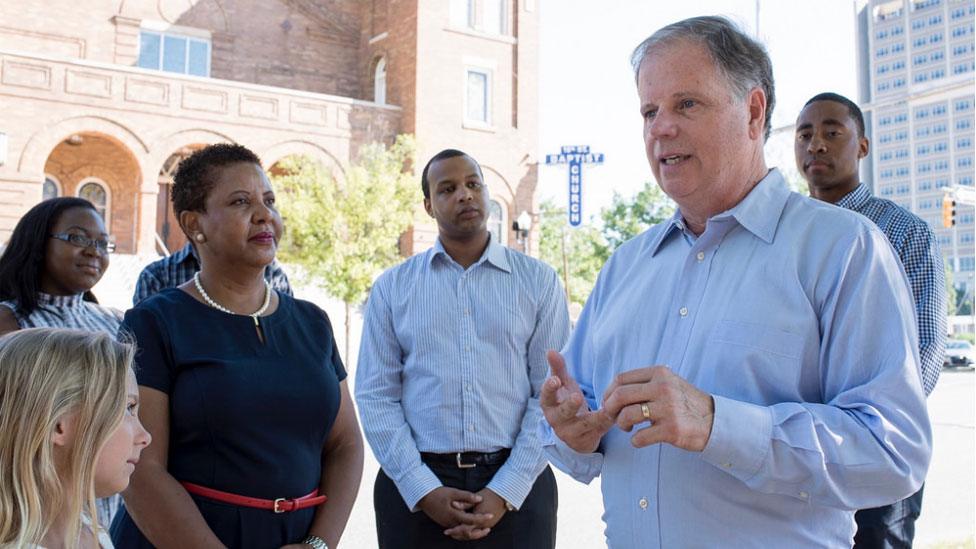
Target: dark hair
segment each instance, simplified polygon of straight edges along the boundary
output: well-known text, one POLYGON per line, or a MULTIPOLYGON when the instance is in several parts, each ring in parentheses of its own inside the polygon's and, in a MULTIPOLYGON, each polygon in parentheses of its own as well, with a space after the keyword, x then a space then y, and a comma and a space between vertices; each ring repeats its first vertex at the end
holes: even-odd
POLYGON ((214 168, 240 163, 251 163, 261 166, 261 162, 257 155, 245 147, 238 144, 218 143, 200 149, 181 161, 175 174, 172 195, 173 208, 177 218, 182 211, 197 211, 204 212, 206 199, 215 184, 214 168))
POLYGON ((775 102, 775 88, 771 61, 764 46, 741 31, 736 24, 724 17, 714 16, 702 16, 682 20, 659 29, 635 48, 631 56, 631 62, 636 79, 643 60, 655 46, 686 40, 697 42, 704 46, 720 71, 725 75, 731 89, 741 98, 745 98, 749 91, 757 86, 762 88, 766 96, 764 140, 771 134, 771 118, 775 102))
POLYGON ((804 107, 808 106, 812 103, 822 101, 830 101, 838 103, 844 106, 848 109, 850 116, 856 124, 859 138, 865 137, 865 126, 863 114, 858 105, 849 99, 839 94, 831 92, 825 92, 816 95, 805 103, 804 107))
MULTIPOLYGON (((25 315, 31 314, 37 307, 39 286, 45 265, 48 237, 64 211, 74 208, 84 208, 98 212, 92 203, 84 199, 73 197, 59 197, 42 201, 22 216, 15 227, 0 259, 0 300, 10 300, 15 302, 18 311, 25 315)), ((83 295, 86 301, 97 302, 93 294, 89 290, 83 295)))
POLYGON ((478 169, 479 173, 483 180, 483 173, 479 163, 472 157, 463 151, 455 149, 444 149, 432 157, 423 169, 421 182, 423 194, 426 199, 430 199, 430 187, 428 177, 428 173, 431 166, 434 162, 460 156, 465 156, 472 159, 478 169))

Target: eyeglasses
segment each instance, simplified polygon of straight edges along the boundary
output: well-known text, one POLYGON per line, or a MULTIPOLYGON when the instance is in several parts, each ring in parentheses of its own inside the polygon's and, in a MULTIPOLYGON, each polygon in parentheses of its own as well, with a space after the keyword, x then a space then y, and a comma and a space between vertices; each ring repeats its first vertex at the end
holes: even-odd
POLYGON ((115 242, 105 239, 93 239, 81 234, 69 233, 57 233, 48 235, 52 238, 66 242, 80 248, 84 248, 95 247, 100 254, 113 253, 116 248, 115 242))

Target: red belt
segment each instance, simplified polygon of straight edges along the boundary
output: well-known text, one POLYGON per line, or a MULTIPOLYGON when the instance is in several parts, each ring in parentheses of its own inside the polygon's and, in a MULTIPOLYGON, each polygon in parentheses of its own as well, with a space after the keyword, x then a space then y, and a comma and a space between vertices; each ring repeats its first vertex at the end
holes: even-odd
POLYGON ((261 509, 271 510, 275 513, 289 512, 322 504, 327 501, 327 496, 319 494, 318 489, 302 497, 291 499, 285 498, 265 499, 243 496, 218 490, 187 482, 181 482, 182 486, 190 493, 210 499, 236 505, 261 509))

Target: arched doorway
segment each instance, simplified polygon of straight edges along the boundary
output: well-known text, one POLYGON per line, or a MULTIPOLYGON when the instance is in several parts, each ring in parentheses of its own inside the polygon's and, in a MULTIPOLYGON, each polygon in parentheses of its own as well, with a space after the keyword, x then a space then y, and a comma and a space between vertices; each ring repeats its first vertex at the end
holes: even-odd
POLYGON ((46 159, 44 167, 45 179, 43 186, 43 197, 48 198, 55 196, 76 196, 90 200, 105 220, 106 227, 117 243, 117 253, 135 253, 138 239, 139 213, 139 195, 142 173, 138 162, 131 150, 116 137, 96 132, 79 132, 67 136, 55 146, 46 159))
POLYGON ((184 146, 172 154, 164 161, 158 176, 159 191, 157 197, 156 231, 157 235, 157 251, 165 256, 180 249, 186 244, 187 240, 180 227, 172 206, 172 188, 174 177, 180 162, 196 150, 206 145, 197 145, 184 146))

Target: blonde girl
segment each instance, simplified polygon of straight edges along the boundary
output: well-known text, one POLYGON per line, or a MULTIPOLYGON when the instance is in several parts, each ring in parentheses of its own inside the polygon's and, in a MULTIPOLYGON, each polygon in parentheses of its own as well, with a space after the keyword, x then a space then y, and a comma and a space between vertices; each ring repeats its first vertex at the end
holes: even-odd
POLYGON ((112 547, 102 525, 92 524, 96 499, 124 490, 141 452, 151 440, 138 418, 138 391, 131 366, 135 348, 104 333, 52 328, 33 328, 13 332, 0 338, 0 547, 41 547, 47 549, 112 547))

